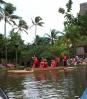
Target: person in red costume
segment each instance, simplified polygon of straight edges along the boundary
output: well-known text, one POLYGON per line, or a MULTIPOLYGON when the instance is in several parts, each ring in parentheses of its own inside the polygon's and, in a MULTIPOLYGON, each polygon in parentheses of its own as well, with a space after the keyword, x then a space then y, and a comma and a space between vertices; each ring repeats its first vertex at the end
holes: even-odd
POLYGON ((58 66, 60 65, 60 57, 56 57, 55 59, 57 67, 58 66))
POLYGON ((40 63, 40 68, 47 68, 48 67, 48 63, 46 59, 42 59, 42 61, 40 63))
POLYGON ((34 55, 34 59, 33 66, 31 67, 35 68, 39 68, 40 64, 40 63, 39 59, 35 56, 34 55))
POLYGON ((57 67, 57 63, 56 60, 52 60, 51 62, 51 66, 52 68, 57 67))
POLYGON ((44 61, 44 68, 47 68, 48 67, 48 63, 46 59, 42 60, 44 61))
POLYGON ((40 63, 40 68, 44 68, 44 62, 43 59, 40 63))
POLYGON ((67 64, 68 56, 66 55, 64 55, 64 66, 68 65, 67 64))

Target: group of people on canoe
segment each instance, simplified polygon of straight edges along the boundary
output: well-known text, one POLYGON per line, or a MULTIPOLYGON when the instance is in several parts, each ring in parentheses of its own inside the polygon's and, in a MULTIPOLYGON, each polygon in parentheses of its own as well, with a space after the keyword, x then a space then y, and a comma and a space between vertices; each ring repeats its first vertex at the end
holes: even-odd
MULTIPOLYGON (((48 67, 48 63, 46 58, 43 58, 41 61, 37 58, 39 57, 34 56, 33 59, 34 59, 32 68, 47 68, 48 67)), ((60 57, 56 57, 52 60, 51 61, 50 67, 55 68, 53 67, 58 67, 60 63, 60 57)), ((68 59, 66 55, 64 57, 64 66, 68 65, 67 64, 67 59, 68 59)))

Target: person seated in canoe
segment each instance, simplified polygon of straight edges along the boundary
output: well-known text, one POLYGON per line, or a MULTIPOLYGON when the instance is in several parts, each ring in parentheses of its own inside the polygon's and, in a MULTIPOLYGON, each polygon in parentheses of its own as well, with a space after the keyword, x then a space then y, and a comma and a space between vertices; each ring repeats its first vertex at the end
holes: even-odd
POLYGON ((57 63, 56 60, 51 60, 51 66, 52 68, 57 67, 57 63))
POLYGON ((32 68, 39 68, 40 64, 40 61, 39 60, 35 55, 33 64, 32 68))
POLYGON ((40 68, 47 68, 48 67, 48 63, 45 57, 43 60, 42 58, 42 61, 40 63, 40 68))
POLYGON ((60 64, 60 57, 55 57, 55 60, 58 67, 60 64))
POLYGON ((46 58, 42 61, 44 61, 44 68, 47 68, 48 67, 48 63, 46 58))
POLYGON ((40 63, 40 68, 44 68, 44 61, 42 59, 40 63))

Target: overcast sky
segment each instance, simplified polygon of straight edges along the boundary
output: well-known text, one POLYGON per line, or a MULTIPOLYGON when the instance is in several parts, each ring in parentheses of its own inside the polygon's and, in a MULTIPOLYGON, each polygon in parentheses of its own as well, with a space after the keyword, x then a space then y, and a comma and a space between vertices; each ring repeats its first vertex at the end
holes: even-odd
MULTIPOLYGON (((33 20, 36 16, 40 16, 43 20, 44 24, 45 22, 44 27, 38 27, 37 30, 37 34, 41 36, 44 36, 45 33, 49 33, 50 31, 50 29, 55 29, 61 31, 63 31, 63 24, 64 20, 63 15, 62 16, 59 12, 58 14, 58 9, 61 7, 65 8, 65 6, 68 0, 6 0, 4 1, 9 2, 15 5, 13 6, 16 6, 17 10, 16 9, 16 14, 23 17, 23 18, 27 23, 30 27, 31 23, 31 17, 33 20)), ((35 37, 34 26, 32 29, 28 31, 28 35, 25 33, 20 34, 22 35, 22 39, 25 40, 26 43, 32 42, 35 37)), ((79 11, 80 3, 87 2, 87 0, 72 0, 73 2, 72 12, 75 16, 79 11)), ((1 22, 0 25, 0 33, 3 33, 3 22, 1 22)), ((8 25, 7 30, 8 34, 11 29, 10 25, 9 27, 8 25)))

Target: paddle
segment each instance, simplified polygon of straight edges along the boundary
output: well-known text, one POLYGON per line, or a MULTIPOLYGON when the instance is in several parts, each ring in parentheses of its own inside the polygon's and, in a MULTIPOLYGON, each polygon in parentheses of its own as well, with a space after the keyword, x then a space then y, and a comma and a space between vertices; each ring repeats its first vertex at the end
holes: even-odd
POLYGON ((9 98, 5 91, 1 88, 0 89, 0 99, 9 99, 9 98))

